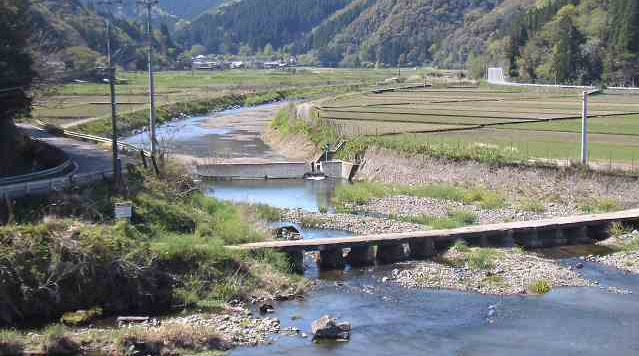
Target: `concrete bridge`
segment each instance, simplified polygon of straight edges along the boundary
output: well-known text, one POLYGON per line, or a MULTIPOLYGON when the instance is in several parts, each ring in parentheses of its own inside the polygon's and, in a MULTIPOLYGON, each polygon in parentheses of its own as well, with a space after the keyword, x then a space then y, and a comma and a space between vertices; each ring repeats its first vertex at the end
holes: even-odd
POLYGON ((607 238, 612 224, 616 222, 632 225, 639 224, 639 209, 609 213, 574 216, 531 221, 481 225, 445 230, 436 230, 402 233, 394 233, 348 237, 290 241, 274 241, 246 244, 232 247, 247 250, 274 249, 288 253, 293 264, 298 272, 303 270, 303 256, 305 251, 319 251, 319 266, 324 269, 334 269, 343 268, 346 262, 353 266, 373 265, 377 259, 381 263, 390 263, 409 258, 420 259, 432 257, 451 246, 458 241, 465 241, 468 245, 487 247, 491 246, 535 248, 552 247, 573 244, 583 244, 607 238))

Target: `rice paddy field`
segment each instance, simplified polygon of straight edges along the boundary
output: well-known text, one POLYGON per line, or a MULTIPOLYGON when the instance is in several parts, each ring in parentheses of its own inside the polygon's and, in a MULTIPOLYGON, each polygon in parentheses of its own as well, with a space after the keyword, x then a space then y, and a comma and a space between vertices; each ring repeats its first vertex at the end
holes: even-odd
MULTIPOLYGON (((359 70, 312 68, 301 68, 293 72, 254 70, 175 72, 156 72, 156 100, 159 105, 213 98, 235 92, 301 89, 330 92, 331 88, 343 88, 352 85, 372 85, 393 75, 394 70, 359 70)), ((80 121, 110 115, 110 105, 109 86, 105 83, 78 83, 58 86, 38 95, 34 103, 33 118, 59 125, 72 125, 80 121)), ((140 110, 148 107, 148 77, 146 72, 119 72, 117 90, 118 112, 125 113, 140 110)))
MULTIPOLYGON (((337 129, 347 140, 359 137, 373 137, 384 146, 397 146, 424 145, 458 147, 478 146, 495 148, 521 159, 579 160, 581 152, 581 90, 551 88, 471 87, 441 88, 407 87, 402 89, 343 95, 322 103, 321 116, 337 129)), ((605 91, 589 98, 590 124, 589 130, 591 159, 601 164, 606 164, 613 168, 628 168, 639 169, 639 92, 605 91)))

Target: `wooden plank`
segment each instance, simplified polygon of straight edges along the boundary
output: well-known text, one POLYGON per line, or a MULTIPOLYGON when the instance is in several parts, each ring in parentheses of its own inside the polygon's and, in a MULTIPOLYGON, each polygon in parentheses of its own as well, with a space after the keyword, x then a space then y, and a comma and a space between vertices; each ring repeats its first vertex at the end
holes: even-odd
POLYGON ((484 234, 494 234, 505 233, 509 231, 522 232, 530 230, 550 230, 570 227, 596 225, 619 221, 639 220, 639 208, 617 212, 563 217, 540 220, 480 225, 444 230, 434 230, 400 233, 392 233, 333 238, 327 238, 308 240, 284 241, 269 241, 228 247, 249 250, 271 248, 285 250, 308 250, 358 246, 371 244, 402 243, 417 239, 425 239, 444 240, 484 234))

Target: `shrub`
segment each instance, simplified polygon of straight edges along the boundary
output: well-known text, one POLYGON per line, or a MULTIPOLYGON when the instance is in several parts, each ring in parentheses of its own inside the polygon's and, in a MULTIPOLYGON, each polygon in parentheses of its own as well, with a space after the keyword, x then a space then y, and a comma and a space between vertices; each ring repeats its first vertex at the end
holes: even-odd
POLYGON ((620 205, 616 200, 608 198, 605 198, 597 200, 589 200, 585 201, 580 204, 580 209, 585 213, 601 213, 617 211, 623 209, 620 205))
POLYGON ((466 254, 466 259, 468 264, 471 269, 478 270, 485 270, 492 269, 495 265, 495 261, 499 256, 496 250, 489 249, 473 249, 466 254))
POLYGON ((548 293, 552 290, 552 286, 548 281, 544 280, 535 280, 529 287, 529 291, 534 294, 541 295, 548 293))
POLYGON ((610 227, 609 230, 610 235, 615 237, 619 237, 627 234, 631 232, 631 230, 622 223, 618 222, 613 222, 610 227))
POLYGON ((521 201, 519 205, 519 209, 523 211, 535 213, 542 213, 546 211, 544 204, 540 201, 530 199, 526 199, 526 200, 521 201))
POLYGON ((21 340, 21 336, 18 332, 4 330, 0 330, 0 355, 22 355, 24 351, 25 346, 21 340))

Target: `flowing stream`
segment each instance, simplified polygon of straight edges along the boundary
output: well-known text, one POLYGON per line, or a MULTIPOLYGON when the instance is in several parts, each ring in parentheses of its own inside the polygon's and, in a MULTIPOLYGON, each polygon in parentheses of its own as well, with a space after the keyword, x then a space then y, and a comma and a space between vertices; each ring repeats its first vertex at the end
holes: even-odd
MULTIPOLYGON (((382 280, 398 265, 378 266, 362 269, 347 268, 343 271, 320 272, 309 254, 306 259, 306 277, 316 281, 317 285, 303 300, 284 302, 276 305, 274 316, 280 318, 283 328, 293 327, 310 336, 310 324, 323 315, 328 314, 353 324, 352 339, 345 343, 313 343, 309 337, 279 335, 271 345, 236 349, 231 355, 269 355, 273 354, 308 355, 536 355, 639 355, 639 276, 630 275, 597 264, 585 262, 581 272, 586 279, 599 282, 599 287, 556 289, 543 296, 488 296, 444 290, 409 290, 382 280), (612 293, 608 286, 635 292, 626 295, 612 293)), ((260 138, 260 127, 254 122, 259 113, 274 113, 274 105, 251 108, 244 108, 172 123, 161 129, 160 137, 170 137, 176 153, 207 158, 212 152, 235 157, 279 158, 260 138), (228 126, 214 124, 221 120, 232 124, 228 126)), ((330 202, 336 187, 343 182, 327 180, 315 182, 299 180, 278 181, 257 180, 205 183, 205 193, 220 199, 237 202, 262 203, 281 208, 298 208, 313 211, 331 208, 330 202)), ((305 239, 332 236, 349 236, 347 232, 303 229, 305 239)), ((567 265, 574 265, 580 260, 567 255, 547 250, 547 255, 567 265)), ((128 142, 143 144, 143 135, 137 135, 128 142)))

